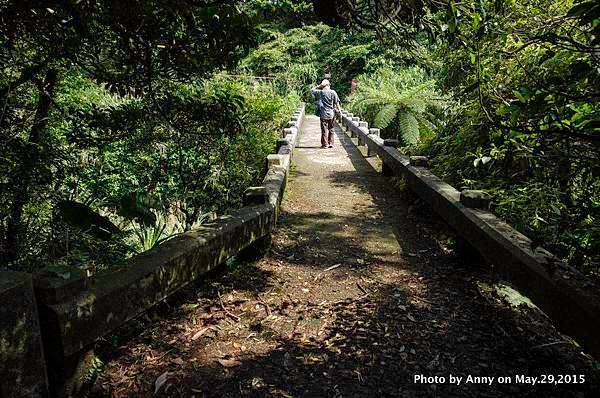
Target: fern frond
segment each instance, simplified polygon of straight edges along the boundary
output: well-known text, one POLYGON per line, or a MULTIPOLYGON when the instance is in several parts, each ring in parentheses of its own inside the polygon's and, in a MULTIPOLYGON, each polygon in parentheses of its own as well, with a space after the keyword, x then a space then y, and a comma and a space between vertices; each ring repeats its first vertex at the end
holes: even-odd
POLYGON ((426 100, 420 97, 413 97, 411 98, 406 98, 402 100, 402 104, 407 108, 413 109, 415 112, 420 113, 424 111, 427 105, 427 104, 426 100))
POLYGON ((398 109, 397 104, 388 104, 381 108, 378 112, 374 120, 374 125, 378 128, 384 129, 389 126, 389 125, 396 116, 398 109))
MULTIPOLYGON (((402 94, 401 99, 407 99, 412 98, 416 96, 431 88, 435 85, 435 81, 431 80, 417 85, 407 90, 403 93, 402 94)), ((422 95, 419 97, 424 98, 428 97, 428 95, 422 95)))
POLYGON ((419 125, 418 121, 415 116, 411 113, 407 112, 400 113, 399 120, 402 139, 408 144, 413 145, 417 144, 420 140, 419 125))
POLYGON ((386 103, 386 102, 379 98, 365 98, 360 100, 356 101, 356 106, 357 106, 363 109, 366 109, 372 106, 380 105, 386 103))
POLYGON ((421 124, 427 128, 432 131, 435 131, 437 127, 436 125, 426 118, 422 117, 421 116, 418 120, 420 124, 421 124))

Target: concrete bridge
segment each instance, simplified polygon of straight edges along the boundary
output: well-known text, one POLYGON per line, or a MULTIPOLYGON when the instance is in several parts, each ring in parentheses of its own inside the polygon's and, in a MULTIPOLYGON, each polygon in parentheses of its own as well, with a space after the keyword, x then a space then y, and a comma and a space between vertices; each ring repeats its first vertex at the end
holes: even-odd
POLYGON ((267 157, 268 169, 262 186, 247 189, 244 208, 132 259, 127 267, 92 278, 64 280, 7 272, 0 273, 0 374, 3 380, 15 380, 0 387, 1 396, 74 396, 88 381, 95 353, 104 359, 104 369, 92 390, 92 396, 241 396, 575 396, 592 396, 600 387, 600 376, 592 358, 600 353, 600 309, 597 286, 541 248, 532 248, 529 240, 488 212, 489 198, 482 192, 459 192, 427 171, 427 158, 401 155, 394 140, 381 140, 379 132, 346 111, 338 121, 336 143, 333 149, 320 149, 318 118, 305 115, 301 105, 277 143, 277 153, 267 157), (509 302, 528 301, 500 282, 512 285, 536 304, 517 308, 509 302), (228 258, 234 272, 222 272, 228 258), (455 237, 462 251, 447 243, 455 237))

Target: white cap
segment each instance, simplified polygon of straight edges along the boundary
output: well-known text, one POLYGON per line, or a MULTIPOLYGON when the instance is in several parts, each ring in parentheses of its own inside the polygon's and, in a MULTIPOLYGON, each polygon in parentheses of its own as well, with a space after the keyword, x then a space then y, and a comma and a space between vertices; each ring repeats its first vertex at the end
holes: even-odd
POLYGON ((321 82, 321 86, 330 86, 330 84, 329 80, 325 79, 321 82))

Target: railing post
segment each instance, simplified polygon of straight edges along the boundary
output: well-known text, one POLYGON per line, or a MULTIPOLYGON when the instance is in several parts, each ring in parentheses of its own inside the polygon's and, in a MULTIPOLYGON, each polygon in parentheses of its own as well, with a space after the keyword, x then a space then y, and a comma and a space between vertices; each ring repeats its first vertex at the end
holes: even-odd
POLYGON ((258 186, 256 187, 250 187, 245 190, 243 200, 243 206, 252 206, 261 205, 269 203, 269 198, 265 186, 258 186))
MULTIPOLYGON (((376 128, 370 128, 369 130, 369 134, 372 135, 379 137, 380 135, 380 129, 376 128)), ((370 145, 367 148, 367 157, 370 157, 376 155, 370 145)))
POLYGON ((409 164, 412 166, 418 167, 422 167, 426 168, 428 165, 428 158, 425 156, 410 156, 409 159, 409 164))
MULTIPOLYGON (((272 240, 271 233, 257 239, 247 247, 241 250, 236 256, 237 259, 244 262, 250 261, 254 261, 261 258, 268 253, 271 246, 272 240)), ((269 204, 269 197, 266 188, 263 186, 259 186, 255 187, 250 187, 245 190, 243 201, 244 206, 257 206, 269 204)))
POLYGON ((358 146, 362 146, 366 143, 364 143, 364 139, 361 129, 366 129, 368 132, 368 123, 365 121, 359 121, 359 133, 357 134, 358 136, 358 146))
POLYGON ((268 167, 269 169, 273 167, 274 166, 283 166, 283 156, 281 155, 271 154, 267 156, 267 161, 268 167))
MULTIPOLYGON (((382 164, 382 174, 387 177, 394 176, 394 174, 393 170, 384 160, 382 164)), ((399 144, 399 141, 395 139, 385 139, 383 142, 383 146, 386 147, 390 147, 397 148, 399 144)))
POLYGON ((276 147, 276 152, 278 155, 282 147, 290 145, 288 139, 284 138, 280 138, 277 140, 276 147))
POLYGON ((461 190, 459 201, 465 206, 471 208, 475 208, 487 210, 489 209, 491 202, 491 196, 487 193, 483 191, 479 190, 461 190))
POLYGON ((356 125, 358 125, 360 121, 360 118, 358 117, 352 117, 352 125, 350 129, 351 134, 351 138, 356 138, 357 136, 356 129, 356 125))

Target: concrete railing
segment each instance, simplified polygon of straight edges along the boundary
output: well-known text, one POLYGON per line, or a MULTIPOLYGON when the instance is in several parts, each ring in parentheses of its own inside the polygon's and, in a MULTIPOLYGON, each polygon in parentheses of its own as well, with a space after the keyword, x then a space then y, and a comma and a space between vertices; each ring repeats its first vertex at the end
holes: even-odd
POLYGON ((305 107, 303 103, 295 113, 277 143, 277 153, 268 156, 268 170, 261 186, 248 188, 244 195, 244 207, 198 228, 169 240, 150 251, 134 257, 124 267, 88 278, 65 279, 34 276, 10 271, 0 271, 0 380, 0 396, 69 396, 81 383, 87 369, 87 362, 94 356, 89 354, 96 340, 109 333, 240 252, 258 250, 264 246, 279 215, 279 207, 283 194, 299 129, 303 119, 305 107))
POLYGON ((367 156, 377 155, 382 161, 382 173, 387 176, 403 176, 409 186, 488 262, 499 276, 516 287, 527 296, 550 317, 561 331, 573 337, 591 354, 600 359, 600 289, 581 273, 558 259, 545 249, 533 246, 531 240, 489 212, 490 197, 482 191, 459 191, 440 179, 427 169, 427 158, 420 156, 406 156, 397 150, 398 140, 382 140, 378 129, 369 129, 368 124, 344 110, 338 120, 338 125, 352 137, 357 138, 358 145, 367 145, 367 156))

